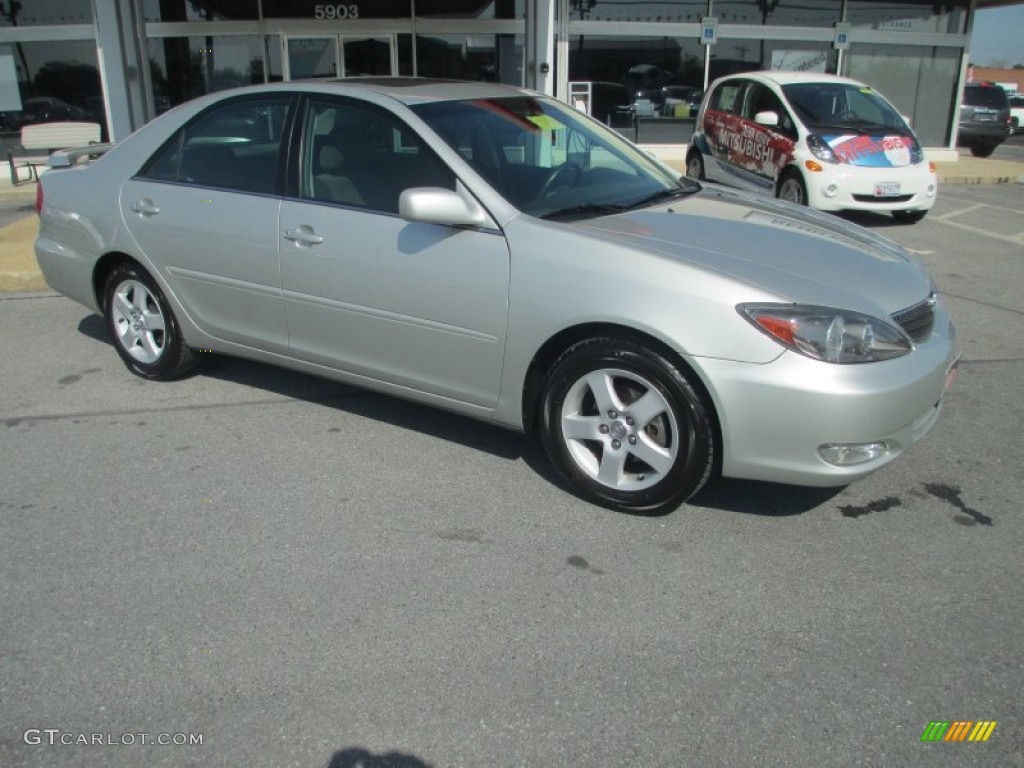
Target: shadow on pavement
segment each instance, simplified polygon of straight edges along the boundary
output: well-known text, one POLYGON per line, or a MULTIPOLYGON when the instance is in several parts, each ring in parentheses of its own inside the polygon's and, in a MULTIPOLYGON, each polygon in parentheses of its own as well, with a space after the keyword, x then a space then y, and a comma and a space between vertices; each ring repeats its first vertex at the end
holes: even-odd
MULTIPOLYGON (((569 493, 574 493, 561 479, 548 459, 539 439, 435 408, 272 365, 219 354, 209 354, 197 371, 198 375, 265 391, 289 399, 306 401, 462 445, 506 460, 522 460, 543 480, 569 493)), ((787 516, 801 514, 826 502, 840 492, 842 488, 808 488, 770 483, 716 478, 690 501, 691 505, 726 511, 767 516, 787 516)), ((79 333, 112 347, 109 353, 116 357, 103 318, 89 313, 78 325, 79 333)))
POLYGON ((361 747, 348 747, 334 753, 326 768, 433 768, 430 764, 413 755, 393 751, 376 755, 361 747))

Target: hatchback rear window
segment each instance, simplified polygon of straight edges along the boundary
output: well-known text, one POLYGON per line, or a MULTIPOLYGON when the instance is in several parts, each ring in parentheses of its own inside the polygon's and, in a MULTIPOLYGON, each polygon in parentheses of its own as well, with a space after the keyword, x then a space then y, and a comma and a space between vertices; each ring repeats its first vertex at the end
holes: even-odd
POLYGON ((1001 87, 995 86, 966 86, 964 90, 964 104, 975 107, 986 107, 996 109, 1004 109, 1008 108, 1008 100, 1005 92, 1001 87))

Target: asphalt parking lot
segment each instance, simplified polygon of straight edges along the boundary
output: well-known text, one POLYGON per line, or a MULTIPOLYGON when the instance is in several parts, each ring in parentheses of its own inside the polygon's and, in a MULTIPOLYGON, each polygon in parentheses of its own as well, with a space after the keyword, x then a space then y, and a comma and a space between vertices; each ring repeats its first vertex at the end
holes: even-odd
POLYGON ((0 294, 0 352, 5 362, 0 427, 0 766, 312 766, 318 768, 466 766, 1024 766, 1023 556, 1020 384, 1024 368, 1024 185, 943 187, 937 207, 920 225, 900 226, 881 216, 850 217, 903 243, 928 266, 957 323, 964 361, 937 428, 901 461, 849 489, 819 491, 747 482, 720 482, 668 517, 630 517, 587 505, 558 486, 537 443, 528 438, 410 404, 248 362, 211 356, 202 375, 169 385, 144 382, 129 375, 108 343, 102 321, 66 299, 46 294, 0 294), (921 742, 931 721, 997 721, 986 743, 921 742))

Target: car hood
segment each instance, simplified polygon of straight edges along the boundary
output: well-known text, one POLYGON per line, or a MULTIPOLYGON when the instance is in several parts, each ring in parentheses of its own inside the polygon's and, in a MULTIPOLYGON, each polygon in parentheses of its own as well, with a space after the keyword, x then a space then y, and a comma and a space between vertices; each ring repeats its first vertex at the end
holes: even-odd
POLYGON ((888 315, 924 300, 931 290, 931 280, 921 266, 903 249, 887 239, 832 216, 772 199, 707 185, 701 191, 668 204, 580 222, 575 225, 597 232, 601 238, 666 256, 738 279, 796 303, 823 305, 888 315))

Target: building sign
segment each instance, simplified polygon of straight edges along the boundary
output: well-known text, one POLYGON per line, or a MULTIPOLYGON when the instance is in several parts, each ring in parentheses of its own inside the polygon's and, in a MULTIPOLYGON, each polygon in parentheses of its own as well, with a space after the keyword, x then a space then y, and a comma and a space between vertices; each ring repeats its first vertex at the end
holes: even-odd
POLYGON ((826 51, 804 51, 782 50, 772 50, 772 60, 771 69, 802 72, 827 72, 828 55, 826 51))

